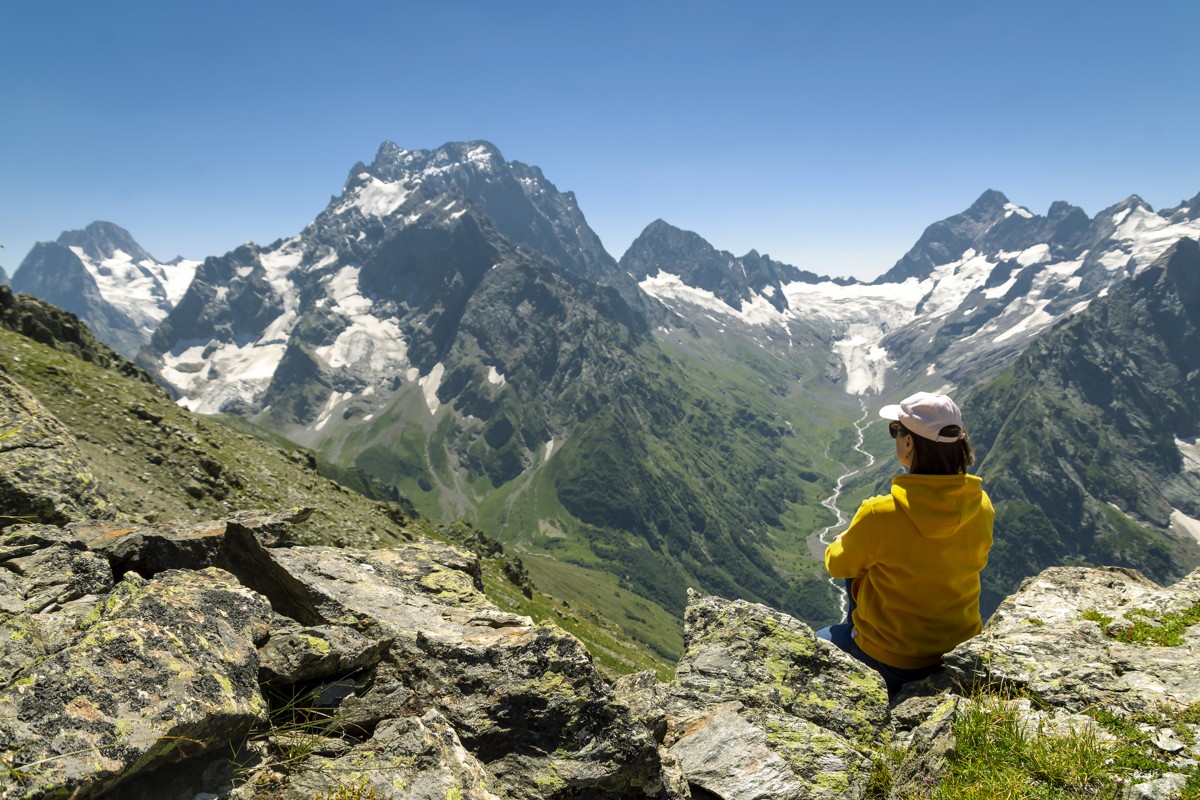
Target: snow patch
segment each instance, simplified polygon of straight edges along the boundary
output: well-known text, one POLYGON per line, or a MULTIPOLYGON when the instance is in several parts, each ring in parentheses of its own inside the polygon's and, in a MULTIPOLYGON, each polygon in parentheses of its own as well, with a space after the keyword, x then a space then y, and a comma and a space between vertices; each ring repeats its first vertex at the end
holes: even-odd
POLYGON ((324 406, 318 416, 314 429, 318 431, 322 430, 332 417, 335 410, 339 404, 352 397, 352 392, 347 392, 339 393, 335 392, 331 392, 324 406))
POLYGON ((109 256, 98 261, 91 259, 81 247, 71 245, 70 250, 77 257, 94 280, 101 295, 105 300, 132 320, 142 334, 148 337, 180 300, 190 285, 200 262, 187 260, 181 260, 173 264, 161 264, 151 259, 134 260, 130 254, 118 249, 109 256))
POLYGON ((1177 509, 1173 509, 1170 519, 1171 528, 1176 531, 1182 532, 1191 536, 1200 544, 1200 520, 1191 517, 1177 509))
POLYGON ((407 343, 396 319, 381 319, 372 313, 373 307, 371 301, 362 295, 359 288, 360 267, 347 265, 327 279, 326 287, 333 311, 343 316, 348 323, 331 344, 315 348, 314 352, 330 367, 335 369, 348 366, 361 367, 373 374, 392 373, 408 368, 407 343))
POLYGON ((1034 308, 1024 315, 1022 319, 1007 330, 993 338, 994 343, 1001 343, 1021 333, 1035 331, 1052 323, 1056 318, 1044 311, 1045 307, 1049 304, 1049 300, 1040 300, 1033 304, 1034 308))
POLYGON ((1122 241, 1127 244, 1133 254, 1136 271, 1140 271, 1151 264, 1181 237, 1195 238, 1200 235, 1200 220, 1184 220, 1177 223, 1173 223, 1145 207, 1140 206, 1132 210, 1118 225, 1114 238, 1122 241))
POLYGON ((1009 279, 1003 284, 985 290, 984 296, 989 299, 998 299, 1004 297, 1012 288, 1015 284, 1018 277, 1022 271, 1019 270, 1011 275, 1009 279))
POLYGON ((353 197, 334 210, 334 214, 342 214, 355 207, 359 208, 364 215, 383 218, 392 215, 405 201, 411 192, 411 187, 407 187, 403 182, 386 182, 362 172, 358 177, 366 181, 354 191, 353 197))
POLYGON ((1131 259, 1130 254, 1120 247, 1117 247, 1104 253, 1098 260, 1101 265, 1111 272, 1126 267, 1129 263, 1131 259))
POLYGON ((965 252, 962 259, 935 268, 929 277, 921 285, 928 285, 928 295, 925 299, 922 316, 928 318, 944 317, 952 313, 972 291, 983 286, 996 264, 984 255, 978 255, 975 250, 971 249, 965 252))
POLYGON ((1005 204, 1004 209, 1006 218, 1014 214, 1030 220, 1034 215, 1028 210, 1022 207, 1016 205, 1010 202, 1010 203, 1005 204))
POLYGON ((754 292, 749 301, 743 301, 738 316, 746 322, 753 325, 764 326, 775 324, 786 327, 787 317, 779 312, 763 295, 754 292))
POLYGON ((440 362, 433 367, 428 375, 420 378, 418 382, 422 390, 425 401, 431 415, 436 413, 440 405, 437 394, 445 369, 444 364, 440 362))
POLYGON ((215 414, 229 401, 239 401, 252 405, 267 387, 284 353, 285 344, 281 342, 267 344, 253 342, 244 344, 226 343, 214 347, 206 344, 196 344, 176 354, 168 352, 163 357, 162 376, 181 393, 178 404, 196 413, 215 414))
POLYGON ((493 154, 486 146, 478 146, 467 153, 467 160, 485 169, 490 170, 493 166, 493 154))
POLYGON ((1018 263, 1025 267, 1049 260, 1050 256, 1050 248, 1048 244, 1039 244, 1029 248, 1022 252, 1017 256, 1018 263))
POLYGON ((499 372, 495 366, 491 365, 488 368, 487 379, 489 383, 495 386, 503 386, 506 381, 505 376, 499 372))
POLYGON ((833 348, 841 357, 847 373, 845 391, 850 394, 862 395, 870 391, 880 394, 884 389, 888 368, 891 364, 886 349, 878 344, 879 329, 869 324, 851 325, 846 336, 834 343, 833 348))
POLYGON ((1194 437, 1190 439, 1183 439, 1175 438, 1175 443, 1180 453, 1182 460, 1182 466, 1185 471, 1200 474, 1200 440, 1194 437))
POLYGON ((665 302, 679 301, 724 315, 733 316, 737 312, 709 291, 693 287, 683 282, 680 276, 660 271, 656 275, 645 278, 638 286, 652 296, 665 302))

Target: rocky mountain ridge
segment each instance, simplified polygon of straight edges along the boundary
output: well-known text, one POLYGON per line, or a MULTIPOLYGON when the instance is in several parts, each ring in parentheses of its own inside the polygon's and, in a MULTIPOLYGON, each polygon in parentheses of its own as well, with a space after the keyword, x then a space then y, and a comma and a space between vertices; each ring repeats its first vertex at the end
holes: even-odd
MULTIPOLYGON (((1135 195, 1089 218, 1080 208, 1056 201, 1044 218, 1012 202, 1000 192, 989 190, 964 212, 928 226, 914 247, 895 266, 871 284, 823 281, 808 275, 788 283, 768 283, 731 293, 704 270, 691 266, 721 260, 714 249, 692 234, 656 222, 630 247, 629 266, 655 264, 656 273, 640 268, 640 286, 685 319, 718 313, 726 325, 742 327, 769 348, 783 330, 802 336, 821 320, 845 389, 852 394, 880 393, 891 388, 943 382, 963 387, 987 379, 1006 367, 1041 333, 1155 261, 1178 239, 1200 237, 1200 196, 1159 213, 1135 195)), ((726 280, 736 281, 743 268, 730 260, 726 280)))
MULTIPOLYGON (((640 283, 648 278, 656 278, 664 271, 673 273, 686 285, 710 292, 728 306, 736 308, 758 296, 765 297, 772 306, 782 312, 786 306, 782 288, 792 282, 821 283, 832 279, 772 259, 753 250, 741 257, 717 250, 695 233, 678 229, 660 219, 650 224, 632 244, 620 260, 620 268, 640 283)), ((857 282, 852 279, 838 279, 837 283, 849 285, 857 282)))
POLYGON ((139 246, 127 230, 111 223, 97 221, 82 230, 66 231, 54 242, 39 242, 28 254, 10 281, 14 291, 33 295, 84 318, 100 339, 130 358, 134 358, 172 308, 177 304, 193 278, 198 263, 180 259, 161 263, 139 246))
POLYGON ((1008 371, 963 399, 972 410, 972 436, 980 458, 979 471, 997 505, 997 528, 1004 531, 984 583, 996 601, 1025 576, 1077 557, 1089 562, 1138 567, 1160 582, 1174 581, 1200 561, 1200 472, 1195 463, 1195 442, 1200 433, 1200 243, 1186 238, 1175 243, 1161 258, 1089 305, 1088 309, 1039 338, 1008 371))

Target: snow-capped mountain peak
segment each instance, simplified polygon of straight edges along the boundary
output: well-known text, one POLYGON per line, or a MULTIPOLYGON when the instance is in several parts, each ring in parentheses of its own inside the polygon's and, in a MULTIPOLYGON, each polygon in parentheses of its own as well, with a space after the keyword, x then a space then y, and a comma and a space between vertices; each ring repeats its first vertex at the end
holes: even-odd
POLYGON ((1078 313, 1113 284, 1143 270, 1182 237, 1200 238, 1200 216, 1187 204, 1160 214, 1135 195, 1089 219, 1079 208, 1057 201, 1044 218, 1008 200, 1002 193, 989 189, 964 213, 930 225, 911 251, 873 285, 845 285, 829 281, 794 280, 775 287, 760 284, 734 292, 720 288, 745 276, 739 264, 727 259, 718 265, 711 247, 695 234, 673 235, 661 220, 651 225, 631 250, 630 265, 640 265, 641 289, 685 317, 689 306, 750 330, 772 331, 818 321, 834 334, 833 350, 841 360, 848 393, 881 392, 888 381, 940 375, 949 382, 983 377, 999 370, 1036 335, 1066 316, 1078 313))
POLYGON ((184 294, 200 263, 179 258, 169 262, 160 262, 143 249, 124 228, 98 220, 84 229, 64 232, 55 243, 38 243, 24 261, 13 279, 13 289, 41 297, 86 319, 98 335, 129 357, 133 357, 184 294))

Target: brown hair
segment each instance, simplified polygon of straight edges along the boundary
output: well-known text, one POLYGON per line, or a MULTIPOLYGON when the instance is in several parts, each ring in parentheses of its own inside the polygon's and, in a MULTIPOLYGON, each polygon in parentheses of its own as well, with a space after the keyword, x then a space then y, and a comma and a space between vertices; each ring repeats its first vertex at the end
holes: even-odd
POLYGON ((957 474, 966 474, 967 470, 974 462, 974 455, 965 429, 954 425, 944 427, 938 432, 941 437, 961 437, 957 441, 947 442, 935 442, 913 433, 899 423, 900 429, 913 440, 913 451, 911 464, 909 470, 910 474, 952 475, 957 474))

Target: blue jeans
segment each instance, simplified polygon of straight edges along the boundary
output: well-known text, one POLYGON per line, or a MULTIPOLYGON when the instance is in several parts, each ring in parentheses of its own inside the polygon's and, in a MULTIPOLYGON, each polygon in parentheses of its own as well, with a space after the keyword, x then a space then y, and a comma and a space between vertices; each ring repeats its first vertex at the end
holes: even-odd
POLYGON ((851 656, 875 670, 883 677, 890 697, 894 696, 905 683, 923 678, 940 669, 940 664, 914 669, 895 668, 880 662, 864 652, 857 644, 855 640, 852 618, 856 605, 851 587, 852 579, 846 579, 845 586, 848 598, 847 622, 826 627, 816 632, 817 637, 830 641, 851 656))

